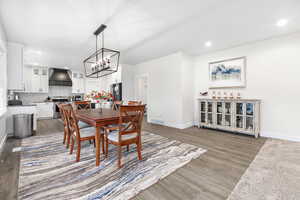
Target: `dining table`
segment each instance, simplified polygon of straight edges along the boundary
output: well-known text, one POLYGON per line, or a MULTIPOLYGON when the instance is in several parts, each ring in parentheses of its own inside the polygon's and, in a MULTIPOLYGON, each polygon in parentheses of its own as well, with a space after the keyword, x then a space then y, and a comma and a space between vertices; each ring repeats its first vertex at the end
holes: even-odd
POLYGON ((75 114, 78 120, 82 121, 88 124, 93 127, 95 127, 95 133, 96 153, 96 166, 100 166, 100 144, 102 141, 102 150, 104 153, 104 134, 101 134, 102 128, 109 125, 118 124, 119 122, 119 118, 120 114, 118 110, 111 109, 107 108, 98 108, 96 109, 77 110, 75 114))

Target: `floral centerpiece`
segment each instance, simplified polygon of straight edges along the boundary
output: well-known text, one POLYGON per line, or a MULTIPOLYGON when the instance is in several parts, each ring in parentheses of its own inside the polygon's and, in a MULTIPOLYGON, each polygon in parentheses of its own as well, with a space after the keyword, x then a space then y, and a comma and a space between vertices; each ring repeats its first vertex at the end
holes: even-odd
POLYGON ((86 94, 85 96, 85 100, 87 100, 94 101, 98 103, 102 101, 112 101, 113 99, 113 97, 111 93, 110 92, 102 91, 101 92, 95 91, 91 91, 91 92, 86 94))

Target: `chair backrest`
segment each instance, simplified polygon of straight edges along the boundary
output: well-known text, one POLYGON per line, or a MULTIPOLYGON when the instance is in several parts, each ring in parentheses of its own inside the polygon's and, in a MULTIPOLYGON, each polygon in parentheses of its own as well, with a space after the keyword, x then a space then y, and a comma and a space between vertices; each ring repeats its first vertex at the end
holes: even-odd
POLYGON ((141 132, 142 122, 144 114, 145 106, 147 105, 121 105, 120 108, 119 128, 119 141, 121 141, 121 136, 126 134, 135 133, 135 132, 139 134, 137 135, 140 136, 141 132), (125 126, 123 125, 126 124, 125 126))
POLYGON ((119 110, 120 105, 124 104, 123 103, 122 101, 113 101, 112 109, 117 110, 119 110))
POLYGON ((89 101, 75 101, 74 104, 76 110, 87 109, 91 109, 91 102, 89 101))
POLYGON ((72 135, 75 131, 76 133, 76 138, 79 139, 80 139, 80 130, 78 124, 78 119, 76 117, 75 113, 71 104, 64 104, 61 106, 64 113, 64 115, 66 119, 67 124, 69 127, 70 132, 72 135))
POLYGON ((142 103, 142 101, 128 101, 128 105, 141 105, 142 103))
POLYGON ((65 104, 60 104, 56 105, 58 106, 62 121, 63 121, 65 128, 67 125, 67 121, 65 117, 65 115, 63 109, 63 105, 65 104))

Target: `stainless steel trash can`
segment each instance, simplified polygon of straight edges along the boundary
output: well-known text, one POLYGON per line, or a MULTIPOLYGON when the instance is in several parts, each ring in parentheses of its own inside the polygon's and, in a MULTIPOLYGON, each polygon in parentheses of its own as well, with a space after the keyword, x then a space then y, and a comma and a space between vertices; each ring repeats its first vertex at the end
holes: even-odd
POLYGON ((16 114, 18 115, 13 115, 14 131, 14 136, 17 138, 24 138, 32 135, 33 121, 33 115, 31 114, 16 114))

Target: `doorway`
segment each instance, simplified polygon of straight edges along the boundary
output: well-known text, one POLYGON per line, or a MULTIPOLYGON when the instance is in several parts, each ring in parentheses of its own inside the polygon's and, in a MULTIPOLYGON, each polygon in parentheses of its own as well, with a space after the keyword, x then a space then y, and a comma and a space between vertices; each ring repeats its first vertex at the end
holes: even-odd
POLYGON ((148 106, 148 75, 137 75, 135 79, 135 97, 137 101, 142 101, 143 104, 147 104, 147 108, 148 106))

